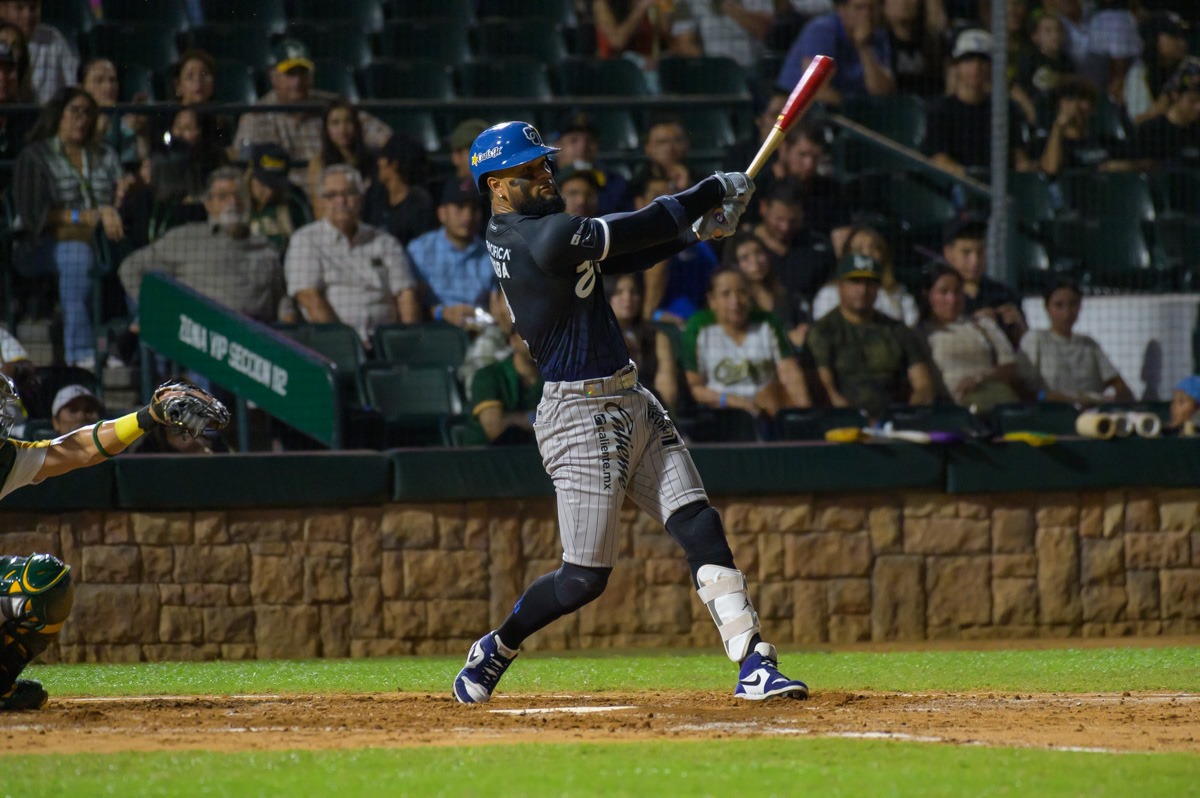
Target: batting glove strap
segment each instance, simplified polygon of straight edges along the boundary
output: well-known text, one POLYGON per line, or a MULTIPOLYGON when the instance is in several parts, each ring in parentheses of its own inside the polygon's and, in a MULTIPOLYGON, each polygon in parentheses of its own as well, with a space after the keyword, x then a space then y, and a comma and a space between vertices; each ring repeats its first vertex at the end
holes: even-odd
POLYGON ((748 175, 740 172, 724 172, 718 171, 713 174, 721 183, 725 191, 724 201, 739 200, 746 203, 755 190, 754 180, 748 175))

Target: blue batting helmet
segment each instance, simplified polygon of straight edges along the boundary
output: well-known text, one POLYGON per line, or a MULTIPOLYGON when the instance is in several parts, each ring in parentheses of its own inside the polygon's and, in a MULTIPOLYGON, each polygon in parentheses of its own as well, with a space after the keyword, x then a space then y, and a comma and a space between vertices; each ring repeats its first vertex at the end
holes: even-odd
POLYGON ((481 193, 486 193, 484 178, 490 173, 529 162, 545 155, 556 153, 559 149, 545 145, 536 128, 531 124, 519 121, 510 121, 497 124, 483 131, 474 141, 470 150, 470 168, 473 180, 481 193))

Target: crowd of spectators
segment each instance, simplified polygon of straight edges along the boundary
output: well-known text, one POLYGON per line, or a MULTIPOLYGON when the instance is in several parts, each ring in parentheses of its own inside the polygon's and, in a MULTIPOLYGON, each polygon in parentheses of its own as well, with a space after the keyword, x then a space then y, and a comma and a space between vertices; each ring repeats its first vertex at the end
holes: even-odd
MULTIPOLYGON (((368 349, 380 324, 441 321, 467 330, 472 346, 459 373, 474 417, 473 438, 512 443, 529 437, 521 418, 537 384, 528 353, 514 335, 482 237, 488 212, 469 176, 469 147, 489 119, 459 121, 442 143, 446 161, 431 162, 425 147, 344 98, 314 87, 318 64, 304 41, 286 37, 274 42, 260 109, 235 116, 217 106, 217 60, 202 50, 184 50, 166 80, 174 112, 106 112, 114 106, 150 103, 145 94, 121 92, 122 65, 104 57, 81 62, 71 41, 42 20, 39 0, 0 0, 0 104, 40 103, 35 125, 0 113, 0 159, 12 160, 13 267, 19 275, 55 277, 65 364, 94 369, 99 331, 92 298, 108 257, 135 333, 141 278, 162 271, 239 313, 267 323, 340 322, 354 328, 368 349)), ((814 121, 793 132, 763 170, 742 231, 730 241, 697 244, 644 273, 608 285, 614 312, 647 381, 671 407, 739 408, 763 418, 789 406, 854 406, 876 419, 888 404, 951 401, 979 409, 1038 397, 1083 403, 1132 399, 1131 392, 1094 340, 1072 332, 1083 293, 1068 281, 1046 292, 1051 330, 1028 331, 1017 292, 987 276, 984 220, 966 214, 953 221, 917 284, 898 279, 896 241, 856 207, 847 188, 830 169, 830 130, 814 121)), ((665 56, 724 56, 746 71, 756 103, 755 131, 724 152, 725 168, 743 169, 777 115, 787 91, 816 54, 833 55, 839 70, 819 99, 833 111, 863 97, 902 94, 920 97, 927 111, 922 146, 932 162, 953 174, 986 178, 991 161, 993 36, 1004 37, 1009 50, 1010 168, 1054 177, 1077 171, 1147 170, 1166 163, 1200 168, 1200 61, 1190 52, 1189 3, 1059 0, 1009 0, 1005 30, 993 31, 988 0, 579 0, 574 7, 599 57, 631 59, 655 90, 665 56), (1102 110, 1117 113, 1121 136, 1093 123, 1102 110)), ((592 215, 633 210, 702 178, 683 118, 657 114, 646 119, 634 168, 604 160, 596 117, 572 111, 547 131, 560 149, 558 179, 571 214, 592 215)))

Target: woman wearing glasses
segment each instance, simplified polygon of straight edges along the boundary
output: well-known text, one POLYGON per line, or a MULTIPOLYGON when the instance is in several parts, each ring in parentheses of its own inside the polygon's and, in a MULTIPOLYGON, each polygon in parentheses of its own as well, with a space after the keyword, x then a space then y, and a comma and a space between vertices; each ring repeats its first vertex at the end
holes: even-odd
POLYGON ((74 86, 61 89, 44 108, 16 162, 12 195, 17 217, 14 224, 18 237, 13 259, 17 271, 27 276, 57 274, 64 322, 64 353, 67 364, 94 368, 95 336, 89 311, 93 275, 97 259, 95 247, 98 228, 113 242, 124 238, 123 225, 115 207, 123 193, 121 166, 112 148, 96 141, 97 103, 87 92, 74 86))

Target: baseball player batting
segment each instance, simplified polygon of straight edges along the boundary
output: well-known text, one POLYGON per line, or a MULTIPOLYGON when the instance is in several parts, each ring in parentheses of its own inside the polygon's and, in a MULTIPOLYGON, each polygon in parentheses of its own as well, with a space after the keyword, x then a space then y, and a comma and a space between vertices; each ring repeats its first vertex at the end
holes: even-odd
POLYGON ((554 176, 553 148, 545 145, 534 125, 517 121, 495 125, 476 137, 470 152, 470 169, 480 192, 490 196, 492 213, 485 242, 515 326, 539 366, 545 385, 534 425, 539 450, 556 490, 563 559, 561 567, 530 584, 502 625, 473 644, 453 687, 458 702, 486 703, 527 637, 601 596, 617 559, 619 514, 625 495, 660 521, 685 554, 700 598, 710 610, 729 658, 741 667, 735 695, 752 701, 778 696, 807 699, 808 686, 779 672, 775 647, 761 639, 759 619, 748 596, 746 578, 736 567, 718 512, 711 506, 692 459, 662 406, 640 383, 617 322, 604 297, 600 275, 643 271, 698 241, 733 232, 755 187, 747 174, 718 172, 679 194, 659 197, 641 211, 590 218, 567 215, 554 176))
MULTIPOLYGON (((0 374, 0 499, 15 489, 97 463, 117 455, 155 425, 177 427, 196 437, 209 428, 222 428, 229 422, 229 413, 222 403, 198 387, 182 382, 169 382, 157 388, 148 406, 115 420, 98 422, 52 440, 29 443, 7 439, 14 419, 19 415, 17 390, 8 375, 0 374)), ((70 614, 74 595, 70 567, 49 553, 26 556, 0 556, 0 711, 40 709, 49 697, 39 681, 17 678, 24 668, 54 642, 70 614)))

